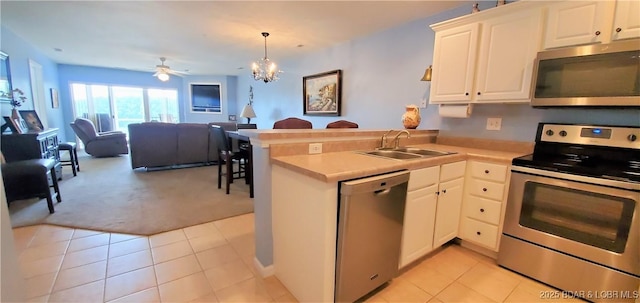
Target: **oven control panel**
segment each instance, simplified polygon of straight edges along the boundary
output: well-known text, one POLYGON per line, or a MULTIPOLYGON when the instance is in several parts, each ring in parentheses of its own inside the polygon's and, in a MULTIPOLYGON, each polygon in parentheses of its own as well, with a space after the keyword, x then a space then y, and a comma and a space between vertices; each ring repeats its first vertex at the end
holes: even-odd
POLYGON ((538 135, 538 141, 574 144, 595 145, 625 148, 640 149, 640 128, 629 127, 582 125, 542 124, 541 123, 538 135))

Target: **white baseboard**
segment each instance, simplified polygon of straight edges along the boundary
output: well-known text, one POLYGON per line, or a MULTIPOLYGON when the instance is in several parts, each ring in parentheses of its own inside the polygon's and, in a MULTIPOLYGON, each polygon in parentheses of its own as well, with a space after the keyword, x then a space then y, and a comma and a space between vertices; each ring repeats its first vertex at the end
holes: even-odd
POLYGON ((275 274, 275 270, 273 264, 270 265, 265 267, 261 263, 255 256, 254 259, 254 266, 263 278, 271 276, 275 274))

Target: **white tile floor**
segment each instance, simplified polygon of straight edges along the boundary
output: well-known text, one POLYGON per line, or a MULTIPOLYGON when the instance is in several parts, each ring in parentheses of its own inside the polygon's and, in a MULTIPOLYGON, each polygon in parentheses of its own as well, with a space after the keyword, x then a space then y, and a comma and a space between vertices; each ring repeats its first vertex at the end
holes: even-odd
MULTIPOLYGON (((253 267, 254 249, 254 215, 249 214, 146 237, 43 225, 13 229, 21 267, 27 283, 27 297, 30 302, 297 302, 276 277, 261 278, 253 267)), ((497 266, 493 260, 456 245, 449 245, 401 275, 368 299, 369 302, 559 302, 540 299, 540 292, 553 289, 497 266)))

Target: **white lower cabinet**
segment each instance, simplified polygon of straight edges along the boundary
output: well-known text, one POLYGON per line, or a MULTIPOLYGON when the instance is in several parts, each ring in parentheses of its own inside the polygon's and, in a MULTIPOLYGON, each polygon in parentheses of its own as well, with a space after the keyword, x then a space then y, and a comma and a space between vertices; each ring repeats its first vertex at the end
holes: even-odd
POLYGON ((462 239, 497 252, 498 248, 498 241, 501 230, 502 219, 506 202, 508 187, 508 179, 509 171, 507 165, 475 161, 469 161, 467 166, 466 181, 464 193, 462 216, 460 220, 460 230, 459 237, 462 239))
POLYGON ((452 163, 411 171, 406 202, 399 267, 401 268, 420 258, 439 246, 457 236, 459 219, 461 210, 463 187, 463 178, 465 171, 466 161, 452 163))
POLYGON ((433 246, 438 247, 447 242, 455 238, 458 234, 459 219, 460 217, 463 193, 463 189, 464 179, 462 174, 459 178, 453 180, 439 183, 439 193, 437 203, 435 229, 434 231, 433 246))
POLYGON ((401 247, 400 267, 403 267, 424 255, 433 250, 433 238, 437 198, 437 183, 414 191, 408 192, 406 200, 402 242, 401 247))

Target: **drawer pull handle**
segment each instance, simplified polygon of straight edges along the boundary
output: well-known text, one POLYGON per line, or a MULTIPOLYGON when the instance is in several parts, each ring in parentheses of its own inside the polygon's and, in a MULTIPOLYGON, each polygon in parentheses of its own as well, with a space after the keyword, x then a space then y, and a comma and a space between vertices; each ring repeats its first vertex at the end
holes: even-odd
POLYGON ((476 232, 477 235, 481 235, 481 232, 479 231, 476 232))
POLYGON ((482 189, 484 193, 485 192, 487 191, 487 188, 484 188, 482 189))
POLYGON ((482 208, 480 210, 480 212, 484 213, 482 212, 486 211, 482 208))
POLYGON ((488 170, 483 171, 486 173, 484 174, 487 174, 491 171, 488 170))
POLYGON ((602 33, 600 31, 596 31, 595 34, 597 36, 598 36, 602 33))
POLYGON ((622 29, 620 28, 616 28, 615 32, 616 31, 618 33, 622 31, 622 29))

